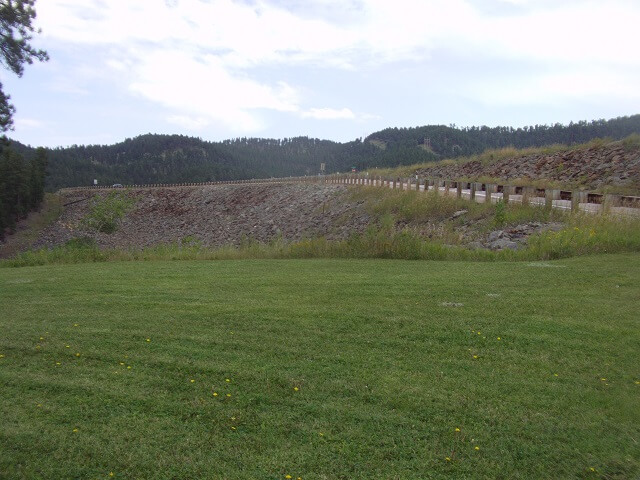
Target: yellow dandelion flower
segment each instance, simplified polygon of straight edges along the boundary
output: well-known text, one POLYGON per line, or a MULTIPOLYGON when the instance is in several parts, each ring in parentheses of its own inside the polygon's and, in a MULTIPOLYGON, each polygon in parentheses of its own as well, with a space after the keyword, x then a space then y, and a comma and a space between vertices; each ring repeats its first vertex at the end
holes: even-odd
POLYGON ((232 396, 229 392, 228 394, 227 392, 226 397, 231 397, 232 396))
POLYGON ((65 345, 65 348, 70 348, 70 345, 65 345))
POLYGON ((215 398, 216 396, 217 398, 218 394, 217 392, 213 392, 213 394, 212 394, 215 398))
POLYGON ((231 420, 234 420, 235 422, 236 418, 234 415, 232 418, 231 416, 231 420))
POLYGON ((600 378, 601 381, 605 381, 608 379, 604 378, 600 378))
POLYGON ((72 326, 76 327, 80 326, 76 323, 72 326))
POLYGON ((190 379, 190 383, 194 383, 195 381, 195 379, 190 379))
POLYGON ((480 448, 479 446, 475 446, 474 448, 477 452, 478 450, 479 452, 480 448))
POLYGON ((501 337, 497 337, 497 340, 500 341, 501 339, 501 337))
POLYGON ((558 377, 558 374, 556 373, 553 374, 555 375, 553 376, 558 377))
POLYGON ((39 349, 42 347, 39 345, 38 345, 34 348, 39 349))
POLYGON ((324 436, 324 433, 323 432, 319 432, 319 436, 324 436))
POLYGON ((41 337, 38 339, 43 340, 44 340, 44 337, 41 337))
POLYGON ((6 356, 4 354, 0 354, 0 358, 4 358, 6 356))
POLYGON ((150 342, 151 340, 152 339, 148 338, 147 337, 146 342, 150 342))
POLYGON ((119 362, 119 365, 123 366, 126 364, 123 362, 119 362))
POLYGON ((478 358, 478 355, 473 355, 473 358, 476 359, 478 358))
POLYGON ((294 387, 293 390, 297 392, 298 390, 299 392, 299 388, 298 387, 294 387))
POLYGON ((61 365, 61 362, 55 362, 56 365, 61 365))
POLYGON ((127 369, 131 369, 132 368, 129 364, 129 366, 127 366, 127 369))
POLYGON ((234 426, 232 426, 231 428, 232 430, 236 430, 238 429, 234 426))
POLYGON ((78 428, 74 428, 72 431, 74 433, 76 433, 80 430, 78 428))
POLYGON ((225 382, 229 383, 231 381, 228 377, 227 379, 226 377, 225 382))
POLYGON ((449 462, 451 461, 451 458, 449 457, 445 457, 445 460, 449 462))
POLYGON ((595 472, 596 471, 594 467, 590 467, 590 471, 593 472, 595 472))
MULTIPOLYGON (((633 382, 637 385, 640 385, 640 381, 635 380, 637 381, 633 382)), ((1 356, 0 357, 1 357, 5 356, 3 355, 1 356)))
POLYGON ((285 479, 290 479, 293 477, 290 475, 285 475, 285 479))
POLYGON ((81 354, 79 352, 74 355, 77 357, 79 357, 81 354))
POLYGON ((38 403, 40 404, 37 404, 37 407, 42 407, 42 404, 38 403))
POLYGON ((115 476, 114 475, 114 472, 110 472, 109 475, 111 477, 115 476))
POLYGON ((479 331, 476 333, 479 335, 481 335, 481 332, 479 331))
POLYGON ((460 428, 455 428, 455 432, 460 432, 460 428))

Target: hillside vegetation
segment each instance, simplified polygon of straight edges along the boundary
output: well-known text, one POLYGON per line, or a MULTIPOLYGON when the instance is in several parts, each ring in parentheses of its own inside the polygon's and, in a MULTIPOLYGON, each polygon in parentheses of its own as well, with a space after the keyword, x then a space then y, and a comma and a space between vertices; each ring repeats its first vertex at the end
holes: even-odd
MULTIPOLYGON (((113 145, 94 145, 47 149, 49 160, 47 190, 53 191, 65 186, 91 185, 96 178, 101 185, 167 183, 309 175, 319 174, 321 162, 326 164, 326 173, 351 171, 352 167, 358 169, 394 167, 482 153, 485 149, 512 146, 519 148, 561 143, 570 145, 585 142, 597 137, 623 138, 633 133, 640 133, 640 114, 629 117, 551 126, 541 125, 516 129, 509 127, 482 127, 460 128, 436 125, 412 128, 390 128, 350 142, 342 143, 305 137, 279 139, 239 138, 216 143, 179 135, 144 135, 113 145)), ((33 149, 13 141, 15 148, 28 156, 35 154, 33 149)))

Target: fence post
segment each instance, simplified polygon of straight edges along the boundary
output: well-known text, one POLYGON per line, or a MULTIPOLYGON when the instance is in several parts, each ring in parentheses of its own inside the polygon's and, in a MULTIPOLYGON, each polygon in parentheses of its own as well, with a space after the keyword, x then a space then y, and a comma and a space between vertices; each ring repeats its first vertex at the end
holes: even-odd
POLYGON ((490 204, 492 203, 492 194, 494 190, 494 186, 493 184, 485 183, 485 203, 490 204))
POLYGON ((580 193, 582 192, 575 190, 571 192, 571 212, 574 213, 579 211, 580 197, 580 193))
POLYGON ((470 199, 471 201, 475 201, 476 195, 476 183, 474 182, 470 182, 470 199))
POLYGON ((619 206, 620 202, 620 195, 609 194, 605 194, 603 200, 602 213, 610 213, 612 207, 619 206))
POLYGON ((546 188, 545 191, 545 203, 544 205, 546 210, 551 210, 552 206, 553 206, 554 190, 552 189, 546 188))
POLYGON ((506 204, 510 203, 509 202, 512 187, 509 185, 503 185, 502 188, 502 194, 503 192, 502 201, 506 204))

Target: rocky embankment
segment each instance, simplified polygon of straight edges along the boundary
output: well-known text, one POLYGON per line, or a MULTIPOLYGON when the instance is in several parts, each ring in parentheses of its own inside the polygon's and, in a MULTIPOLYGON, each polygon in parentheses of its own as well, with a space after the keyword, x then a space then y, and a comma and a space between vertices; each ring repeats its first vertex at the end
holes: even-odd
POLYGON ((64 212, 57 221, 42 232, 33 247, 54 247, 77 237, 92 237, 101 248, 126 248, 195 241, 207 246, 237 245, 246 241, 268 242, 280 237, 288 242, 322 235, 330 239, 341 239, 365 229, 370 219, 362 205, 351 200, 344 185, 288 184, 273 185, 249 184, 137 189, 130 189, 118 191, 135 199, 135 204, 122 220, 114 233, 108 234, 82 229, 82 219, 88 214, 91 197, 108 195, 108 191, 79 190, 62 192, 64 212))
POLYGON ((586 189, 596 190, 605 187, 616 187, 628 189, 640 189, 640 146, 626 147, 620 142, 586 148, 580 148, 552 154, 537 154, 501 159, 484 163, 480 161, 471 161, 459 164, 438 163, 415 172, 419 175, 446 178, 467 178, 472 179, 486 177, 506 180, 523 179, 550 181, 569 186, 579 186, 586 189))

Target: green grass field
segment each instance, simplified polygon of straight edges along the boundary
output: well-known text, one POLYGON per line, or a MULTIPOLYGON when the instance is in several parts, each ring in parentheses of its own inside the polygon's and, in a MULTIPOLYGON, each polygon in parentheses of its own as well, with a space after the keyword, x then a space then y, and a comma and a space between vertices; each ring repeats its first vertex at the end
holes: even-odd
POLYGON ((298 479, 631 479, 640 476, 640 255, 623 254, 575 258, 551 262, 488 263, 373 260, 278 260, 117 262, 0 269, 0 478, 95 479, 298 479))

